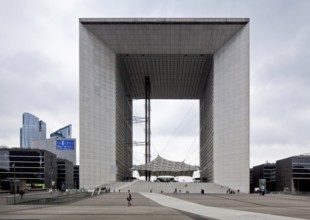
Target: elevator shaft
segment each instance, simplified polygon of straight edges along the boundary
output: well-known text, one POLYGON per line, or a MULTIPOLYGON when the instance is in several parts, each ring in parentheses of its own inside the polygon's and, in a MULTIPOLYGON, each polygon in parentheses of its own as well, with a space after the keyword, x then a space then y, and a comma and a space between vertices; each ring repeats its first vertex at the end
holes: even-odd
MULTIPOLYGON (((151 155, 150 146, 151 142, 150 138, 151 134, 151 130, 150 121, 151 120, 150 113, 151 108, 150 105, 151 103, 150 98, 151 88, 149 76, 146 76, 145 79, 145 164, 146 164, 150 163, 151 155)), ((145 179, 146 181, 150 181, 151 177, 151 172, 149 171, 145 171, 145 179)))

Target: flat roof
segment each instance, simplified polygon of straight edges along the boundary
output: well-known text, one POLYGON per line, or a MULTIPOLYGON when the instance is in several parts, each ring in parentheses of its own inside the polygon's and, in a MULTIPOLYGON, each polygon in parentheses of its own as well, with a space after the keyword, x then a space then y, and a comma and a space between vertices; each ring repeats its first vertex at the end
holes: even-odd
POLYGON ((81 29, 87 31, 80 35, 80 40, 84 43, 88 42, 88 34, 94 36, 104 45, 116 55, 118 65, 128 90, 128 96, 134 98, 144 98, 144 77, 149 75, 151 83, 151 94, 152 99, 177 99, 182 97, 184 99, 199 99, 202 94, 207 78, 213 67, 213 55, 227 42, 231 39, 248 24, 250 18, 80 18, 81 29))
POLYGON ((250 19, 248 18, 80 18, 79 21, 83 24, 107 24, 111 23, 116 24, 131 24, 129 23, 136 24, 189 24, 244 24, 248 23, 250 19))

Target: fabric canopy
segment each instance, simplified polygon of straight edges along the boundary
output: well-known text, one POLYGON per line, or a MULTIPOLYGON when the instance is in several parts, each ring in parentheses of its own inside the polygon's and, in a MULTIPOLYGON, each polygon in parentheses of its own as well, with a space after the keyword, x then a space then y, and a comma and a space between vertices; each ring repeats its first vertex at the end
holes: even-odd
POLYGON ((150 171, 152 176, 161 176, 165 175, 172 176, 192 176, 194 172, 195 171, 199 170, 197 166, 193 166, 188 164, 186 164, 183 162, 176 162, 164 159, 159 156, 157 156, 157 158, 147 164, 138 165, 134 165, 131 169, 132 170, 137 170, 140 176, 144 176, 145 175, 145 171, 150 171))

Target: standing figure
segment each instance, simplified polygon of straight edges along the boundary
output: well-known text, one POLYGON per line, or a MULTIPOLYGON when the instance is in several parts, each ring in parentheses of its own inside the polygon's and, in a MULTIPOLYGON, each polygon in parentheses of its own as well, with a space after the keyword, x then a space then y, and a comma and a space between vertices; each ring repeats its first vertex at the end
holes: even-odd
POLYGON ((130 206, 132 206, 131 200, 132 202, 132 197, 130 192, 128 192, 127 200, 128 204, 128 208, 130 206))
POLYGON ((23 199, 24 191, 22 189, 19 193, 21 197, 21 199, 23 199))

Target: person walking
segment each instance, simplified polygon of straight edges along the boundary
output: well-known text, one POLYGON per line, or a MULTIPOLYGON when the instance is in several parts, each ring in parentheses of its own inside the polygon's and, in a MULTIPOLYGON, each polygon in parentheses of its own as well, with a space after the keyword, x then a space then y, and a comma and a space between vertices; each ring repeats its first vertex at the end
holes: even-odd
POLYGON ((22 189, 19 193, 21 197, 21 199, 23 199, 24 191, 22 189))
POLYGON ((132 202, 132 197, 130 192, 128 192, 127 200, 128 204, 128 208, 130 206, 132 206, 131 200, 132 202))
POLYGON ((128 207, 131 205, 130 200, 128 195, 127 197, 128 207))

